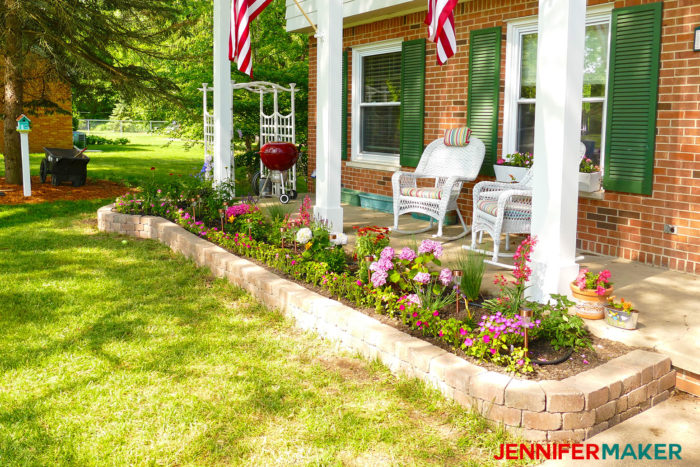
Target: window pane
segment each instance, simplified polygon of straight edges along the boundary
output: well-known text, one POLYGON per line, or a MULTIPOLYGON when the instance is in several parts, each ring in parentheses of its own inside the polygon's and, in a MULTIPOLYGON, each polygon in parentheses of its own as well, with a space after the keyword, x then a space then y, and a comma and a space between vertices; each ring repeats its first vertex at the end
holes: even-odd
POLYGON ((582 113, 582 124, 581 141, 586 145, 586 156, 594 161, 595 165, 600 165, 601 155, 602 125, 603 127, 603 102, 590 103, 584 102, 582 113))
POLYGON ((518 127, 516 148, 520 152, 525 152, 534 153, 534 141, 535 119, 535 104, 518 104, 518 127))
POLYGON ((392 106, 361 107, 361 152, 399 154, 399 130, 400 106, 392 106))
POLYGON ((584 61, 584 74, 583 97, 604 97, 607 80, 608 38, 609 24, 603 24, 587 26, 586 31, 584 61))
POLYGON ((537 33, 522 35, 522 51, 520 77, 520 98, 535 98, 537 55, 537 33))
POLYGON ((400 102, 401 78, 401 52, 390 53, 363 57, 363 82, 362 103, 368 103, 393 102, 400 102))

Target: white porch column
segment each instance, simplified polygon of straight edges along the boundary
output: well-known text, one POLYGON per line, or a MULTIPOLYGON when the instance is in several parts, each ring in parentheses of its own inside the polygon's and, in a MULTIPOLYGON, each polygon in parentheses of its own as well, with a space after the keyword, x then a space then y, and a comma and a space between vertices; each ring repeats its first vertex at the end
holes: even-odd
POLYGON ((575 258, 578 198, 578 156, 580 144, 586 0, 539 0, 539 7, 535 129, 532 233, 537 236, 538 242, 533 254, 533 266, 532 287, 528 290, 531 297, 540 301, 547 300, 550 294, 568 293, 568 283, 573 280, 578 270, 575 258))
POLYGON ((316 1, 317 8, 319 37, 317 44, 317 104, 316 127, 316 204, 314 208, 315 218, 328 220, 332 232, 343 232, 343 211, 340 205, 341 181, 341 105, 343 18, 343 0, 316 1))
POLYGON ((213 166, 214 182, 217 183, 226 180, 229 176, 229 170, 231 166, 231 151, 230 146, 232 135, 232 102, 231 79, 231 66, 228 56, 228 51, 230 24, 230 0, 214 0, 214 16, 213 51, 214 55, 213 78, 214 89, 213 96, 214 136, 213 166))

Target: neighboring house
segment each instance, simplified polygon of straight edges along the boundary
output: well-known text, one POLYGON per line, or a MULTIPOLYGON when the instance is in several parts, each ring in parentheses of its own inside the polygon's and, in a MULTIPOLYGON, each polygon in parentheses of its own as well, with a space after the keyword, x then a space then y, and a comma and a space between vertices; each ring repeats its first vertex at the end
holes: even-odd
MULTIPOLYGON (((31 131, 28 138, 31 153, 43 152, 42 147, 72 148, 72 97, 70 85, 56 80, 51 73, 47 73, 45 62, 30 58, 25 66, 24 103, 47 100, 59 106, 65 112, 60 112, 55 109, 40 110, 36 111, 26 108, 24 112, 31 121, 31 131)), ((0 132, 0 153, 3 143, 4 132, 0 132)))
MULTIPOLYGON (((697 1, 589 0, 587 13, 581 138, 587 148, 587 155, 604 166, 604 191, 579 196, 577 247, 584 251, 613 256, 682 271, 700 274, 700 52, 693 52, 694 29, 700 25, 700 5, 697 1), (641 41, 653 44, 651 54, 636 45, 641 41), (678 227, 676 233, 664 233, 664 224, 678 227), (660 60, 653 56, 660 46, 660 60)), ((343 42, 343 95, 346 105, 343 112, 342 187, 390 197, 392 172, 415 168, 425 144, 443 135, 444 129, 467 125, 488 147, 480 180, 493 175, 492 165, 498 156, 517 151, 533 151, 538 0, 472 0, 458 3, 455 12, 458 52, 442 67, 436 64, 435 44, 426 41, 425 0, 345 0, 343 42), (402 84, 413 91, 401 95, 402 84)), ((310 36, 309 117, 309 174, 316 165, 316 39, 310 36)), ((308 25, 292 1, 288 1, 287 30, 308 32, 308 25)), ((463 191, 460 206, 464 218, 471 219, 471 183, 463 191)), ((315 0, 305 0, 302 5, 315 20, 315 0)))

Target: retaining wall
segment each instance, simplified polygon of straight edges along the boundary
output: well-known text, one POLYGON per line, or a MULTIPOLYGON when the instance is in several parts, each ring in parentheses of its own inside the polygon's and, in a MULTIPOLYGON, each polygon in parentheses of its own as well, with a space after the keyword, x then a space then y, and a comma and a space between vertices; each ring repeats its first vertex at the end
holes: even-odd
POLYGON ((238 257, 168 221, 159 217, 127 215, 113 212, 111 204, 98 210, 98 227, 102 231, 158 240, 191 259, 200 266, 208 266, 213 273, 248 291, 267 306, 281 310, 296 321, 297 326, 336 342, 341 347, 360 354, 369 359, 379 358, 394 373, 420 378, 466 408, 473 408, 489 419, 499 423, 533 441, 582 441, 667 399, 675 383, 676 374, 668 357, 652 352, 636 350, 588 371, 561 381, 529 381, 486 370, 425 341, 408 335, 371 317, 283 278, 248 260, 238 257))

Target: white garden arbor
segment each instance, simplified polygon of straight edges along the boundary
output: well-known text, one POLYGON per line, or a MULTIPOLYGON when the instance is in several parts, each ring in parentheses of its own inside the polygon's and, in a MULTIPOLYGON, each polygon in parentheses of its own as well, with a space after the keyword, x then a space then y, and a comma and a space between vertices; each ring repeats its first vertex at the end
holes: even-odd
MULTIPOLYGON (((575 250, 578 201, 578 170, 576 157, 580 141, 581 97, 584 51, 586 0, 539 0, 535 143, 534 151, 538 157, 534 167, 532 231, 544 248, 536 248, 533 257, 533 280, 529 292, 534 299, 543 300, 556 293, 565 293, 578 268, 575 262, 575 250)), ((345 17, 388 8, 414 8, 421 3, 415 0, 352 0, 344 4, 343 0, 305 0, 303 4, 318 27, 317 41, 316 122, 316 216, 328 220, 334 231, 343 231, 343 211, 340 204, 341 176, 341 103, 343 24, 345 17)), ((214 149, 214 176, 217 181, 222 179, 223 167, 230 167, 231 97, 229 82, 231 65, 227 58, 230 0, 214 0, 214 149)))

